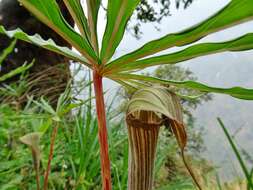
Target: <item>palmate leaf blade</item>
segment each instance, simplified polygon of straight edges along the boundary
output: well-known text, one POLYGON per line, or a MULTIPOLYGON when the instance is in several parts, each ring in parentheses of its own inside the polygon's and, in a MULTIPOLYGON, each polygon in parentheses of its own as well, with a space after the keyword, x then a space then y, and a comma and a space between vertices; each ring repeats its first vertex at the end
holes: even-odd
POLYGON ((82 8, 81 1, 79 0, 63 0, 70 13, 76 24, 81 34, 85 37, 88 42, 90 38, 90 33, 88 25, 88 22, 86 17, 84 13, 83 6, 82 8))
POLYGON ((140 75, 134 74, 119 73, 117 74, 112 75, 109 77, 116 81, 119 80, 125 81, 129 81, 133 80, 140 81, 148 82, 153 84, 154 83, 175 86, 179 88, 186 88, 208 93, 217 93, 229 95, 235 98, 246 100, 253 100, 253 89, 249 89, 241 87, 224 88, 212 87, 205 84, 203 84, 199 82, 188 80, 190 81, 181 81, 165 80, 153 77, 140 75))
POLYGON ((191 59, 202 56, 218 53, 228 51, 244 51, 248 50, 253 49, 253 33, 250 33, 235 39, 226 42, 212 43, 203 43, 194 45, 187 48, 183 50, 177 52, 159 56, 143 59, 133 62, 126 64, 122 64, 116 68, 117 67, 111 67, 109 64, 106 68, 105 73, 107 69, 111 73, 118 71, 127 71, 139 69, 143 69, 147 67, 158 65, 167 64, 174 64, 191 59))
POLYGON ((98 47, 97 32, 97 28, 98 14, 101 2, 101 0, 86 0, 88 11, 88 20, 91 32, 91 40, 93 47, 94 48, 97 53, 98 51, 98 47))
POLYGON ((42 22, 48 26, 61 36, 81 53, 90 61, 95 60, 97 59, 95 53, 90 45, 87 40, 80 35, 67 23, 62 15, 58 6, 58 5, 55 0, 17 0, 33 14, 42 22))
POLYGON ((194 42, 210 34, 230 27, 253 19, 253 0, 231 0, 231 2, 225 7, 214 15, 208 19, 192 27, 181 32, 169 34, 159 39, 151 41, 147 43, 140 48, 128 54, 123 56, 112 62, 109 64, 115 65, 119 65, 123 63, 128 63, 139 59, 153 54, 169 48, 177 46, 183 46, 194 42))
POLYGON ((108 0, 107 15, 107 23, 105 31, 103 38, 101 52, 101 57, 103 61, 103 63, 107 62, 112 56, 123 37, 126 25, 133 12, 138 4, 139 4, 140 0, 108 0))
POLYGON ((91 67, 90 66, 85 58, 79 55, 68 48, 67 47, 63 47, 56 45, 54 41, 50 39, 49 40, 45 40, 39 35, 38 34, 31 36, 25 33, 20 29, 18 29, 10 31, 4 30, 6 29, 2 26, 0 26, 0 33, 3 34, 4 34, 11 38, 15 38, 38 46, 43 48, 57 53, 65 56, 72 60, 80 62, 89 67, 91 67))

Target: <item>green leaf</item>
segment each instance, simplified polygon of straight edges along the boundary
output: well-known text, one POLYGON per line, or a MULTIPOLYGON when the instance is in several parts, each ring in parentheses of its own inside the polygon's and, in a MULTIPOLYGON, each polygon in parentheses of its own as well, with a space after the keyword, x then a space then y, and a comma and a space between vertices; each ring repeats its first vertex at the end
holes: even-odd
POLYGON ((43 135, 47 132, 50 126, 52 126, 53 123, 52 118, 48 118, 48 119, 43 122, 42 122, 41 126, 39 126, 38 132, 42 134, 43 135))
POLYGON ((145 81, 151 83, 155 83, 167 85, 172 85, 181 88, 187 88, 209 93, 210 92, 218 93, 222 94, 226 94, 239 99, 249 100, 253 100, 253 89, 248 89, 240 87, 224 88, 211 87, 201 83, 193 81, 183 81, 163 80, 158 78, 133 74, 130 74, 121 73, 113 75, 112 75, 108 78, 113 78, 111 79, 118 81, 116 80, 132 81, 130 80, 145 81))
POLYGON ((0 77, 0 82, 4 81, 8 79, 21 73, 22 73, 27 70, 33 66, 33 62, 29 64, 27 64, 29 65, 25 64, 17 68, 12 70, 6 74, 5 74, 1 76, 0 77))
POLYGON ((4 34, 11 38, 14 38, 28 42, 41 47, 48 50, 52 51, 65 56, 75 61, 80 62, 89 67, 90 67, 90 64, 87 63, 87 59, 79 55, 68 48, 67 47, 63 47, 56 45, 54 41, 51 39, 47 40, 43 40, 41 36, 37 34, 31 36, 25 33, 20 29, 18 29, 10 31, 6 31, 4 27, 2 26, 0 26, 0 33, 3 34, 4 34))
POLYGON ((194 42, 210 34, 224 29, 253 19, 253 0, 231 0, 231 2, 221 10, 211 17, 197 25, 183 31, 176 33, 169 34, 159 39, 149 42, 140 48, 112 62, 111 64, 114 65, 114 64, 119 65, 123 63, 127 63, 132 62, 136 60, 153 54, 172 47, 177 46, 183 46, 194 42))
POLYGON ((80 0, 63 0, 70 13, 76 24, 79 30, 83 37, 88 41, 90 40, 90 31, 88 26, 88 22, 84 13, 82 5, 80 0))
POLYGON ((138 4, 139 4, 140 0, 108 0, 107 15, 107 23, 102 43, 101 56, 102 60, 103 63, 107 62, 111 58, 120 42, 123 37, 126 25, 133 12, 138 4))
POLYGON ((14 39, 7 48, 5 48, 0 56, 0 66, 2 63, 13 50, 14 49, 16 44, 16 40, 14 39))
POLYGON ((1 184, 0 188, 2 189, 0 190, 16 190, 18 189, 17 186, 22 183, 24 176, 18 175, 14 175, 13 177, 12 175, 10 179, 7 183, 1 184))
POLYGON ((115 64, 113 68, 109 64, 107 68, 106 67, 105 74, 107 70, 112 73, 114 73, 117 71, 126 71, 140 69, 144 69, 144 68, 156 65, 169 64, 174 64, 191 59, 202 56, 228 51, 243 51, 253 49, 253 33, 249 33, 241 37, 226 42, 216 43, 204 43, 191 46, 181 51, 160 56, 153 57, 145 59, 143 59, 133 62, 127 64, 123 64, 117 65, 117 69, 115 64))
POLYGON ((32 13, 41 21, 52 29, 79 51, 81 53, 90 61, 97 60, 96 55, 92 48, 87 40, 77 33, 66 21, 62 15, 58 5, 55 0, 19 0, 20 3, 32 13))
POLYGON ((98 54, 98 49, 97 32, 97 26, 98 14, 101 2, 101 0, 86 0, 88 12, 88 17, 89 25, 91 32, 91 41, 94 49, 98 54))
POLYGON ((253 184, 252 179, 250 175, 250 173, 247 168, 246 165, 243 160, 238 149, 233 141, 233 140, 227 129, 220 118, 217 118, 218 122, 222 129, 227 139, 228 140, 231 147, 234 152, 235 155, 238 161, 245 176, 247 180, 248 186, 251 188, 249 189, 253 189, 253 184))

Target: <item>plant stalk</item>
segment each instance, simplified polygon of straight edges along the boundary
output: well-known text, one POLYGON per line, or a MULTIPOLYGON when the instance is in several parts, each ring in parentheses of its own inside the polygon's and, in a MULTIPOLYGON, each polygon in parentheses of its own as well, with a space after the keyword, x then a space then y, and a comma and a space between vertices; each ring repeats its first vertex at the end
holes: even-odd
POLYGON ((132 116, 127 118, 128 133, 129 141, 129 162, 128 166, 129 170, 128 181, 128 190, 152 190, 153 186, 153 178, 154 178, 153 174, 155 158, 157 143, 158 139, 159 129, 161 125, 161 119, 157 117, 154 112, 142 111, 138 112, 135 112, 132 116))
POLYGON ((93 78, 95 94, 96 102, 96 107, 98 123, 98 133, 100 148, 100 158, 101 166, 102 182, 103 190, 111 190, 112 188, 111 180, 110 163, 108 145, 107 133, 106 120, 105 108, 103 92, 102 76, 99 75, 95 69, 93 72, 93 78))
POLYGON ((51 162, 53 158, 54 146, 56 137, 58 130, 58 123, 57 123, 52 132, 50 143, 50 150, 48 160, 47 166, 44 177, 44 190, 47 190, 48 186, 48 179, 50 171, 51 166, 51 162))
POLYGON ((231 146, 233 151, 234 151, 235 155, 236 156, 239 163, 241 167, 246 179, 247 179, 248 187, 251 187, 247 189, 253 189, 253 186, 252 177, 250 173, 247 168, 247 167, 242 158, 239 151, 234 142, 232 138, 224 124, 220 118, 217 118, 219 125, 221 126, 224 133, 229 142, 230 146, 231 146))
POLYGON ((35 150, 34 149, 30 149, 32 150, 32 155, 34 163, 34 167, 36 175, 36 180, 37 190, 40 190, 40 179, 39 170, 39 166, 40 162, 39 164, 40 161, 35 150))

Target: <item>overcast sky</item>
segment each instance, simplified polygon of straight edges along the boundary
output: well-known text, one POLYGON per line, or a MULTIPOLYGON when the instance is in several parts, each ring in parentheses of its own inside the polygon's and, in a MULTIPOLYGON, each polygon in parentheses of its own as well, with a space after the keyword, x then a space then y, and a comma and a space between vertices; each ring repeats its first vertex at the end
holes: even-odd
MULTIPOLYGON (((182 9, 176 10, 174 0, 172 0, 171 11, 171 16, 163 19, 162 23, 157 25, 160 29, 160 31, 156 30, 153 23, 145 24, 141 25, 141 29, 143 33, 140 40, 136 40, 129 32, 126 32, 122 41, 116 51, 115 55, 113 59, 130 52, 140 47, 147 42, 151 40, 157 39, 169 33, 176 32, 186 29, 206 19, 217 12, 225 6, 231 1, 227 0, 195 0, 190 7, 189 6, 186 10, 182 9)), ((249 32, 253 32, 253 22, 248 22, 231 28, 224 31, 215 33, 208 36, 204 38, 197 42, 215 42, 228 40, 242 35, 249 32)), ((188 61, 178 64, 180 65, 192 68, 192 69, 197 68, 196 72, 197 75, 200 74, 199 79, 203 82, 208 82, 201 78, 201 71, 203 63, 204 62, 206 66, 213 64, 211 61, 213 58, 217 62, 215 58, 220 57, 224 54, 218 54, 196 59, 193 61, 188 61)), ((100 9, 98 24, 98 31, 100 42, 102 41, 102 35, 103 35, 106 23, 105 16, 105 10, 100 9)), ((230 53, 229 59, 236 57, 246 53, 230 53)), ((107 80, 106 85, 106 89, 111 88, 115 85, 107 80)), ((227 85, 229 86, 238 85, 236 81, 230 80, 227 85)), ((161 53, 164 53, 181 49, 182 47, 178 48, 172 48, 161 53)), ((212 85, 216 85, 220 86, 224 84, 217 82, 213 81, 212 85)), ((104 6, 106 6, 106 0, 103 1, 104 6)))
MULTIPOLYGON (((176 32, 180 31, 196 24, 211 16, 227 4, 230 0, 195 0, 193 4, 188 8, 186 10, 182 9, 179 10, 175 9, 174 3, 172 3, 171 8, 171 12, 172 16, 165 18, 161 24, 157 26, 162 30, 159 32, 154 28, 153 24, 146 24, 142 25, 142 29, 143 33, 141 40, 135 41, 137 40, 128 33, 125 34, 122 42, 117 50, 116 55, 117 57, 128 52, 133 50, 139 47, 145 43, 151 40, 159 38, 169 33, 176 32)), ((252 31, 253 27, 252 24, 244 24, 244 26, 238 26, 228 30, 225 32, 219 32, 208 37, 201 41, 221 41, 233 38, 247 32, 252 31)), ((105 15, 104 11, 100 11, 99 17, 98 28, 98 32, 101 40, 104 31, 105 25, 105 15)))

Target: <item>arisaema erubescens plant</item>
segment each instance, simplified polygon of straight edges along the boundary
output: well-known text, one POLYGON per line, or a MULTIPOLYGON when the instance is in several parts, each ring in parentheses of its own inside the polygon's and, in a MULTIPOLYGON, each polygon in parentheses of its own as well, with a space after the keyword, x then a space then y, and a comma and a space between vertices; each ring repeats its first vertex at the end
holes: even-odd
POLYGON ((212 92, 226 94, 236 98, 249 100, 253 100, 253 89, 247 89, 240 87, 226 88, 221 88, 211 87, 195 81, 168 81, 136 74, 136 71, 152 66, 166 64, 174 64, 197 57, 227 51, 243 51, 253 49, 253 32, 229 41, 217 43, 203 43, 190 46, 178 52, 152 57, 152 55, 161 51, 177 46, 182 46, 191 44, 210 34, 247 21, 253 20, 253 0, 232 0, 223 8, 206 20, 190 28, 180 32, 166 35, 161 38, 149 42, 145 44, 140 48, 133 51, 116 59, 112 59, 116 49, 123 38, 126 26, 133 12, 139 4, 141 0, 108 0, 107 11, 107 21, 106 28, 104 33, 101 47, 99 47, 97 32, 97 24, 98 16, 101 0, 86 0, 87 10, 84 10, 82 5, 81 0, 63 0, 73 18, 80 32, 75 31, 66 21, 61 13, 56 0, 18 0, 22 6, 26 7, 32 14, 57 33, 80 52, 78 53, 66 47, 61 47, 57 45, 51 40, 44 40, 38 35, 30 36, 19 29, 11 31, 6 31, 4 27, 0 27, 0 32, 7 35, 12 38, 26 41, 63 55, 88 67, 93 71, 93 75, 99 131, 100 150, 102 174, 103 189, 111 189, 110 165, 108 151, 106 120, 102 79, 105 77, 115 81, 129 89, 134 91, 141 87, 154 83, 166 84, 182 88, 188 88, 198 90, 207 93, 212 92))

